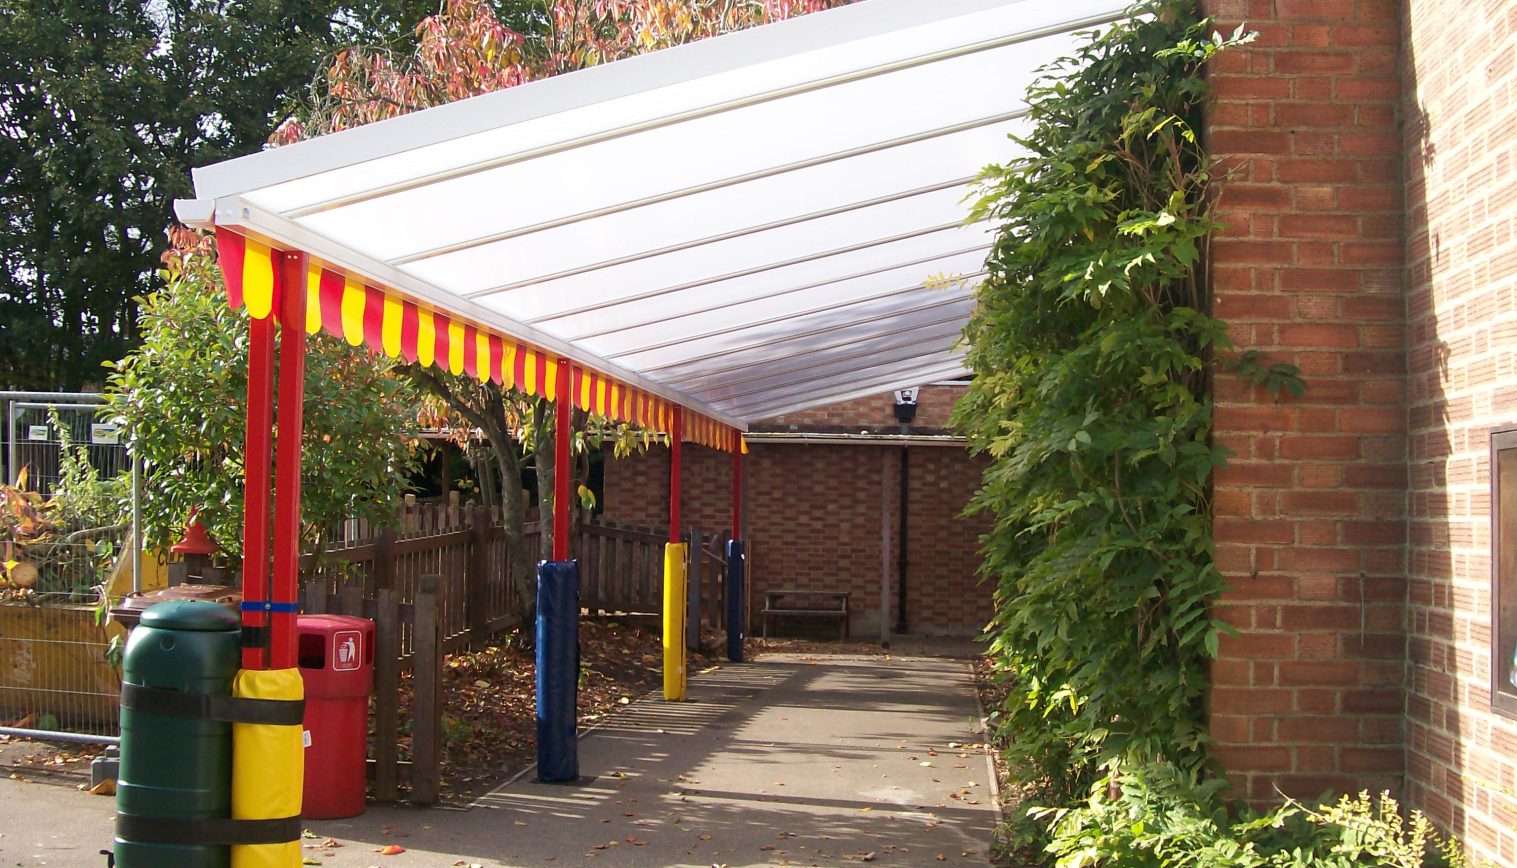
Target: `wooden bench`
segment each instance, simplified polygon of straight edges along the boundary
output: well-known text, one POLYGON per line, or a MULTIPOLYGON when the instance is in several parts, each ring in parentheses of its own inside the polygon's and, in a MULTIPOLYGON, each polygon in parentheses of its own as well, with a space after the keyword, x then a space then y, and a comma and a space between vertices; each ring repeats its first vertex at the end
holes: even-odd
POLYGON ((763 617, 763 637, 768 639, 771 617, 831 618, 840 621, 840 642, 848 637, 849 607, 849 592, 807 591, 789 589, 765 591, 765 606, 761 613, 763 617))

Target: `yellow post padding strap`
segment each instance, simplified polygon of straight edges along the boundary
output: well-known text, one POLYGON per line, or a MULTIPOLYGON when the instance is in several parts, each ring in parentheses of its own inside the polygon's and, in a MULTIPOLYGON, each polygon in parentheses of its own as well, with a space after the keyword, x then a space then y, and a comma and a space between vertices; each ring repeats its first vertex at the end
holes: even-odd
POLYGON ((671 701, 680 701, 686 699, 686 651, 685 628, 687 592, 686 557, 687 544, 666 544, 664 564, 663 605, 664 699, 671 701))
MULTIPOLYGON (((296 816, 301 813, 304 767, 303 730, 301 726, 275 726, 234 723, 231 814, 234 819, 269 819, 296 816)), ((232 696, 261 699, 298 700, 304 699, 303 680, 298 669, 268 671, 242 670, 235 676, 232 689, 232 696)), ((298 868, 302 863, 301 841, 287 843, 232 846, 231 851, 231 868, 298 868)))

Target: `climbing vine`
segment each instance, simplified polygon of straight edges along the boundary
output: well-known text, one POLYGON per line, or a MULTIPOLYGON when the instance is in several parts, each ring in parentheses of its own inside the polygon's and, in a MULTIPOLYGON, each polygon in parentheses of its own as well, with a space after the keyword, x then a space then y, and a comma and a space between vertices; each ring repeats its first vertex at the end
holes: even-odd
MULTIPOLYGON (((1207 192, 1216 171, 1197 135, 1207 90, 1202 69, 1218 54, 1250 39, 1241 29, 1230 37, 1214 35, 1188 2, 1161 0, 1135 7, 1133 17, 1089 38, 1073 55, 1053 64, 1029 91, 1031 132, 1015 141, 1024 155, 985 171, 973 218, 992 220, 998 232, 967 338, 975 379, 956 416, 974 448, 993 459, 971 509, 994 515, 994 529, 985 539, 983 573, 996 583, 996 612, 990 628, 991 654, 1011 690, 997 720, 1008 755, 1041 789, 1035 801, 1067 805, 1084 798, 1104 768, 1162 761, 1195 775, 1204 769, 1207 739, 1203 708, 1207 660, 1215 656, 1221 625, 1209 616, 1209 605, 1223 587, 1212 552, 1210 477, 1226 456, 1211 440, 1210 371, 1229 348, 1225 324, 1211 316, 1205 273, 1208 240, 1216 229, 1207 192)), ((1297 388, 1294 369, 1234 358, 1271 387, 1297 388)))

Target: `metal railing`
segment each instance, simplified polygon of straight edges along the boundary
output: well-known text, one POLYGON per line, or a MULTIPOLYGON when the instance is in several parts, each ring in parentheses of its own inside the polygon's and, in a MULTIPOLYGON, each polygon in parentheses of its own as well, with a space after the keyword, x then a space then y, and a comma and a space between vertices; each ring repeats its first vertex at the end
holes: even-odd
POLYGON ((65 439, 83 449, 102 478, 111 478, 130 469, 130 459, 125 440, 115 425, 103 417, 104 406, 96 394, 84 393, 62 396, 50 393, 0 393, 6 406, 4 433, 6 442, 4 479, 15 485, 23 468, 28 469, 28 488, 48 496, 60 481, 62 443, 65 439), (40 401, 26 396, 45 395, 40 401), (56 429, 59 425, 66 427, 66 433, 56 429))

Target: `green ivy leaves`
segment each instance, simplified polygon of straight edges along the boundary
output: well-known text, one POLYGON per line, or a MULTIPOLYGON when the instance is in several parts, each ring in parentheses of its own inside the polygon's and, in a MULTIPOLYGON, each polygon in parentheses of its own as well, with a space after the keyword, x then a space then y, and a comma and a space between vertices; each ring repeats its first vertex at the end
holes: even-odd
MULTIPOLYGON (((983 573, 997 584, 991 653, 1014 677, 1001 732, 1027 773, 1040 781, 1045 802, 1067 805, 1085 796, 1102 765, 1163 760, 1194 771, 1204 763, 1206 661, 1217 654, 1220 627, 1207 610, 1223 583, 1212 563, 1210 477, 1225 455, 1211 443, 1210 358, 1229 347, 1224 323, 1212 318, 1203 272, 1213 222, 1207 194, 1213 167, 1194 135, 1206 91, 1201 69, 1211 58, 1250 37, 1213 38, 1188 3, 1163 1, 1137 7, 1137 16, 1109 29, 1057 64, 1028 92, 1033 132, 1017 141, 1027 155, 984 171, 972 219, 994 219, 1000 230, 966 337, 976 378, 957 415, 973 446, 994 458, 971 509, 995 515, 995 528, 985 539, 983 573)), ((1288 380, 1290 371, 1270 369, 1275 379, 1288 380)))

